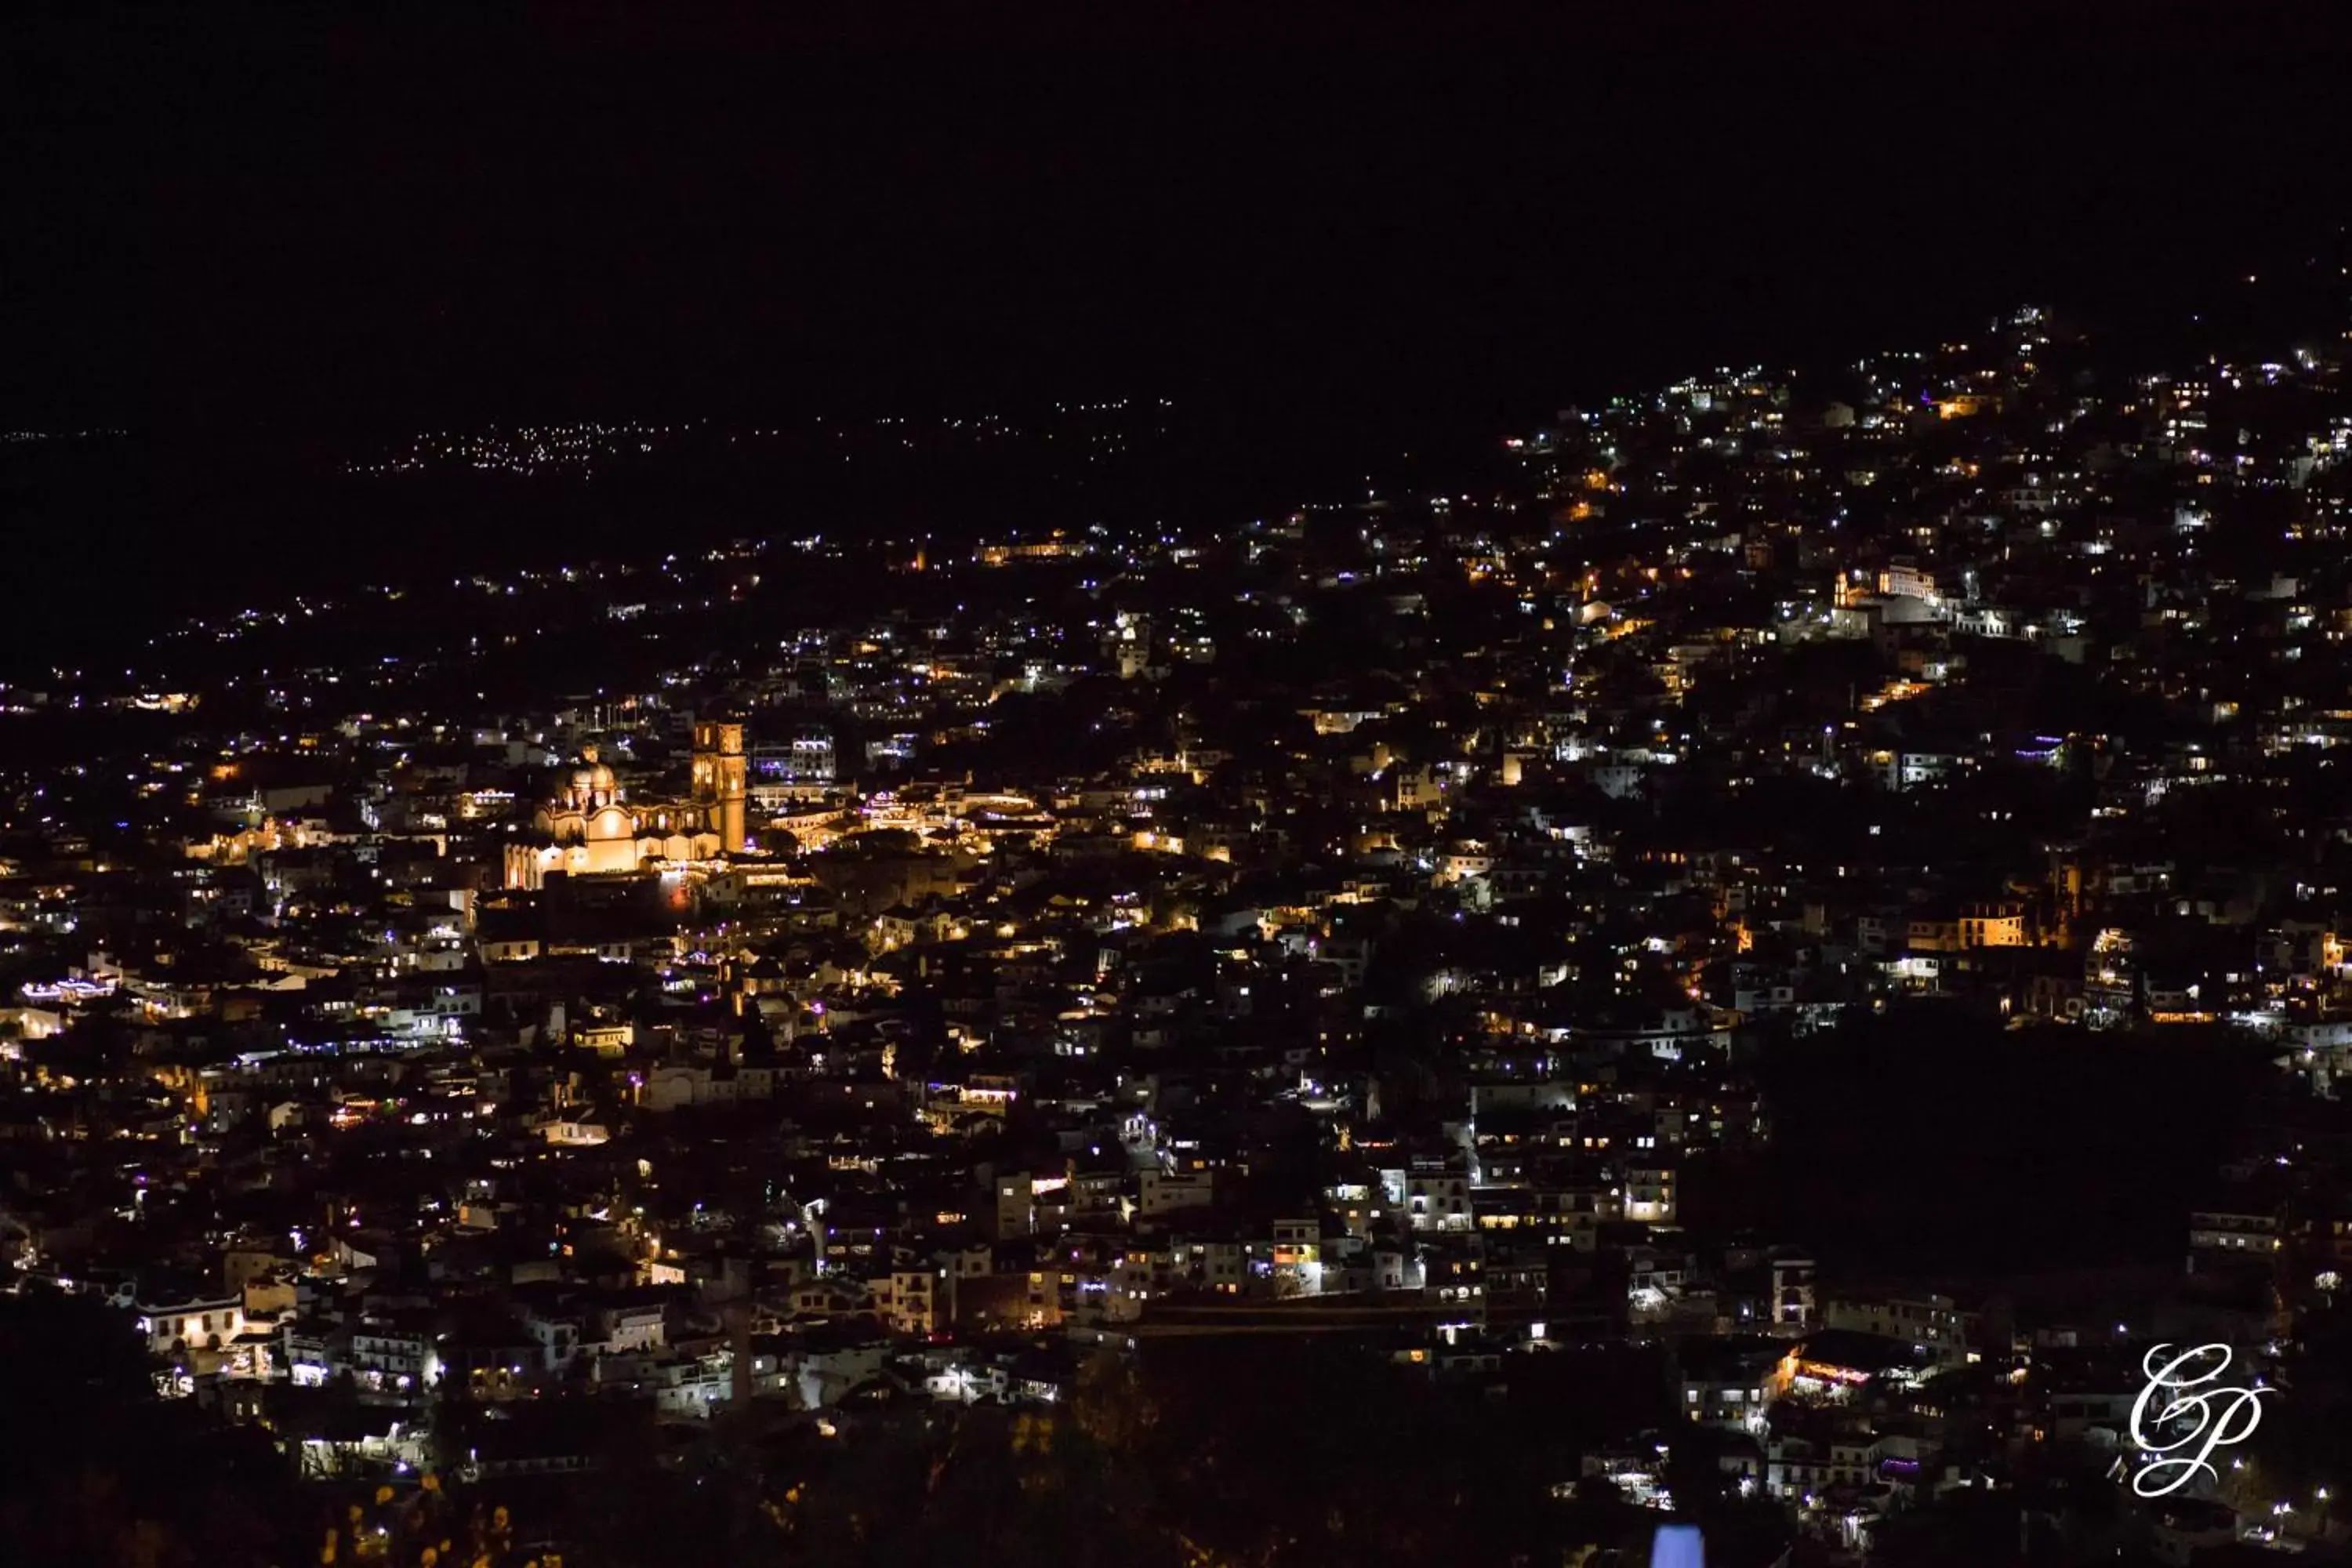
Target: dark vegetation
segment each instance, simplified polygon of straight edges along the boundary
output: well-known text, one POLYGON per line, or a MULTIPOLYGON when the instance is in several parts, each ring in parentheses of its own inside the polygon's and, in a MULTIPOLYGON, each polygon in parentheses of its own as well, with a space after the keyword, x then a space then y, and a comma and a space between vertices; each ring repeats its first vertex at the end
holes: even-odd
POLYGON ((2190 1027, 2106 1033, 2052 1028, 2012 1031, 1929 1008, 1864 1020, 1843 1029, 1778 1045, 1760 1067, 1772 1134, 1770 1149, 1746 1161, 1694 1169, 1687 1198, 1696 1222, 1749 1220, 1851 1258, 1873 1275, 1931 1270, 1945 1278, 2179 1262, 2185 1217, 2242 1136, 2247 1115, 2274 1079, 2264 1049, 2224 1030, 2190 1027))

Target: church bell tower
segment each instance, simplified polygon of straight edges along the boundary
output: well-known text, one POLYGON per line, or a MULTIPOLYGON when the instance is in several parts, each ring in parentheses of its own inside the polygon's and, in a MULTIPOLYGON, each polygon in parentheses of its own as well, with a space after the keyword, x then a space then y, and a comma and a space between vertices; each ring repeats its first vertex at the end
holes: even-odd
POLYGON ((747 759, 744 747, 744 727, 741 723, 698 721, 693 730, 692 777, 694 801, 708 809, 709 826, 719 834, 724 852, 740 855, 745 847, 747 759))

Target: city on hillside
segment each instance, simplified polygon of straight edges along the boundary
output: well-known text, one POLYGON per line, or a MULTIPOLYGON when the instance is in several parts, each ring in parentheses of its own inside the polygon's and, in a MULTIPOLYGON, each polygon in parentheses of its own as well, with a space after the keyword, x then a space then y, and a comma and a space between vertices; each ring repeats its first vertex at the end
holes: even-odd
MULTIPOLYGON (((192 1472, 278 1473, 255 1526, 311 1542, 315 1488, 394 1521, 351 1527, 346 1553, 426 1563, 443 1496, 467 1495, 484 1561, 599 1563, 722 1537, 734 1562, 931 1561, 1014 1531, 1061 1561, 1625 1563, 1664 1523, 1698 1525, 1710 1563, 2220 1562, 2219 1549, 2343 1552, 2352 1363, 2352 379, 2340 321, 2252 358, 2137 365, 2037 308, 1822 375, 1720 368, 1499 437, 1473 489, 1345 493, 1259 517, 898 533, 821 528, 267 595, 152 627, 110 667, 34 673, 0 689, 0 1228, 11 1338, 58 1422, 134 1420, 192 1472), (2152 1346, 2240 1346, 2233 1375, 2284 1392, 2198 1485, 2151 1500, 2127 1487, 2152 1346)), ((681 436, 625 422, 403 437, 352 465, 383 484, 438 465, 571 470, 681 436)), ((996 419, 924 426, 925 440, 993 439, 996 419)))

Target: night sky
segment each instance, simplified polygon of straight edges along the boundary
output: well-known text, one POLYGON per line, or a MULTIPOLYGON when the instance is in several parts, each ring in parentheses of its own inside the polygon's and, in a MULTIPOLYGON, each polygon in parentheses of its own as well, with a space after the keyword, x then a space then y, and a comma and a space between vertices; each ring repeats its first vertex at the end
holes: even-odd
POLYGON ((359 493, 321 484, 352 451, 421 430, 571 420, 753 422, 828 416, 1016 414, 1063 400, 1171 397, 1185 424, 1125 510, 1215 524, 1357 486, 1376 468, 1452 488, 1507 429, 1720 362, 1812 365, 1959 334, 2026 299, 2059 305, 2120 342, 2228 298, 2242 274, 2324 253, 2347 215, 2341 101, 2352 34, 2325 5, 1834 7, 1696 3, 1546 8, 1282 7, 1278 22, 1196 8, 1046 26, 1019 7, 706 8, 684 24, 667 7, 356 8, 13 8, 0 23, 0 428, 124 427, 125 441, 0 452, 0 522, 32 576, 73 581, 100 539, 124 563, 103 596, 37 595, 0 634, 0 662, 45 663, 146 638, 150 620, 231 587, 311 581, 625 542, 908 515, 985 527, 1040 519, 1026 472, 924 477, 928 489, 803 492, 797 473, 751 475, 698 497, 685 468, 625 505, 614 492, 359 493))
POLYGON ((856 9, 856 23, 760 20, 747 5, 684 26, 608 7, 551 6, 392 26, 341 8, 53 14, 8 25, 0 110, 8 200, 0 309, 15 422, 418 424, 560 416, 646 417, 1174 390, 1318 426, 1501 426, 1703 357, 1791 355, 1941 330, 2032 292, 2106 308, 2223 269, 2337 222, 2347 193, 2337 89, 2352 62, 2326 6, 2057 5, 1982 11, 1703 5, 1481 12, 1476 22, 1375 9, 1290 11, 1278 27, 1200 12, 1055 30, 1011 21, 1018 8, 856 9))

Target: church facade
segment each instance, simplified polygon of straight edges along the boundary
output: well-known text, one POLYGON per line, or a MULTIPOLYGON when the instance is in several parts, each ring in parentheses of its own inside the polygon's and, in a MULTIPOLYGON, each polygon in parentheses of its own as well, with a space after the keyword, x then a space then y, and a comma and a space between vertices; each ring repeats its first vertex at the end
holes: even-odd
POLYGON ((585 875, 625 874, 642 870, 648 861, 698 861, 741 852, 746 848, 744 727, 739 723, 699 722, 695 725, 691 798, 685 802, 632 803, 593 744, 586 747, 566 786, 534 813, 530 842, 509 845, 504 855, 504 884, 510 889, 538 890, 550 872, 585 875))

